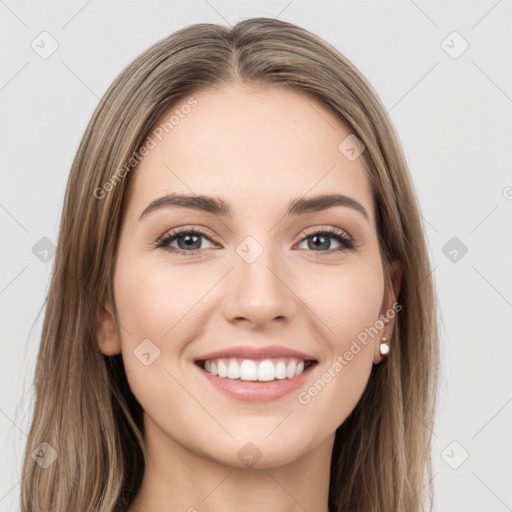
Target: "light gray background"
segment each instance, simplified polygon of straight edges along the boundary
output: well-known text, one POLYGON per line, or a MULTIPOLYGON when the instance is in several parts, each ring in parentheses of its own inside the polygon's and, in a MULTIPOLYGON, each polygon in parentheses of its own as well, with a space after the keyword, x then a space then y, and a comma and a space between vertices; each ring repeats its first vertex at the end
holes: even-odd
POLYGON ((0 1, 1 68, 0 75, 2 177, 0 195, 0 216, 2 240, 0 288, 1 319, 0 404, 1 461, 0 466, 0 512, 19 510, 21 459, 29 424, 33 396, 32 381, 42 320, 35 322, 46 292, 53 259, 44 262, 31 250, 43 236, 56 243, 64 192, 70 166, 86 125, 99 100, 118 73, 147 47, 185 25, 201 22, 232 24, 244 17, 273 16, 303 26, 329 41, 356 65, 378 91, 399 132, 422 206, 442 315, 442 378, 433 449, 436 511, 497 512, 512 510, 512 395, 511 358, 512 278, 511 273, 512 163, 512 4, 511 0, 429 2, 425 0, 313 2, 296 0, 245 2, 243 7, 233 0, 197 0, 188 2, 126 1, 36 2, 0 1), (58 49, 45 60, 30 45, 42 46, 40 32, 47 31, 58 43, 58 49), (469 249, 465 255, 449 246, 442 248, 455 236, 469 249), (463 41, 450 33, 457 31, 470 47, 455 59, 463 41))

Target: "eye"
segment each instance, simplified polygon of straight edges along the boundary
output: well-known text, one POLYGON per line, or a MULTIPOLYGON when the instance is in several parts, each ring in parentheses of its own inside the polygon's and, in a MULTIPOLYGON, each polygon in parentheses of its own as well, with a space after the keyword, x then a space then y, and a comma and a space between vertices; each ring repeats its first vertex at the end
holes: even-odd
POLYGON ((346 233, 339 229, 334 227, 331 227, 326 229, 318 229, 311 231, 305 233, 306 237, 302 239, 300 243, 307 242, 307 249, 313 250, 313 252, 324 252, 331 253, 354 249, 355 245, 351 238, 346 233), (331 244, 330 239, 335 239, 339 246, 339 247, 332 249, 330 248, 331 244), (317 249, 328 249, 318 251, 317 249))
POLYGON ((193 255, 199 252, 203 249, 201 239, 211 240, 201 228, 178 228, 167 233, 155 243, 156 248, 162 248, 173 253, 185 255, 193 255), (178 248, 172 245, 176 241, 178 248))
MULTIPOLYGON (((167 251, 177 254, 189 256, 199 254, 202 250, 214 247, 203 247, 202 239, 205 239, 214 244, 206 232, 199 228, 195 228, 186 227, 172 230, 159 239, 155 244, 155 248, 162 248, 167 251)), ((334 227, 323 229, 318 229, 305 232, 305 236, 300 243, 307 242, 307 249, 315 252, 332 253, 354 249, 355 245, 351 238, 343 231, 334 227), (331 243, 330 239, 334 239, 339 246, 335 248, 331 248, 331 243)))

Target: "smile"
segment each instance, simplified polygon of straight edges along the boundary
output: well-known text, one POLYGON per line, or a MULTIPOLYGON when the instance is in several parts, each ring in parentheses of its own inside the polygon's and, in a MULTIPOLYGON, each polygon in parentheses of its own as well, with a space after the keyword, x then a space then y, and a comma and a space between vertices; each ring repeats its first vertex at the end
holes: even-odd
POLYGON ((199 363, 200 367, 210 374, 223 378, 246 381, 259 381, 266 382, 276 380, 291 379, 302 374, 305 369, 312 365, 315 361, 304 361, 303 359, 292 357, 285 358, 268 358, 259 360, 244 358, 223 358, 201 361, 199 363))
POLYGON ((255 402, 264 402, 278 399, 305 386, 313 370, 318 363, 316 360, 305 360, 295 357, 279 358, 254 359, 240 358, 224 358, 196 361, 194 365, 208 385, 229 397, 244 401, 255 402))

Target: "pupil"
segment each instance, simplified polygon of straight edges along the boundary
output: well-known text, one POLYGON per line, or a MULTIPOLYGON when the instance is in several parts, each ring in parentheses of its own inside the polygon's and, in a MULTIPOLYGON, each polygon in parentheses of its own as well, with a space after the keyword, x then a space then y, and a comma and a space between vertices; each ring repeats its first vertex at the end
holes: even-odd
POLYGON ((314 247, 315 248, 319 248, 319 247, 323 248, 328 249, 330 244, 329 241, 329 237, 327 237, 323 235, 315 235, 311 238, 313 239, 313 243, 310 244, 310 248, 314 247), (324 241, 325 242, 316 243, 319 239, 323 239, 324 241))
MULTIPOLYGON (((199 239, 200 238, 196 235, 192 234, 189 234, 185 235, 181 236, 183 237, 178 238, 178 245, 180 246, 180 240, 185 239, 184 246, 185 244, 185 248, 201 248, 199 247, 191 247, 194 243, 197 244, 199 239), (195 238, 196 240, 193 239, 195 238)), ((200 240, 198 245, 200 246, 200 240)))

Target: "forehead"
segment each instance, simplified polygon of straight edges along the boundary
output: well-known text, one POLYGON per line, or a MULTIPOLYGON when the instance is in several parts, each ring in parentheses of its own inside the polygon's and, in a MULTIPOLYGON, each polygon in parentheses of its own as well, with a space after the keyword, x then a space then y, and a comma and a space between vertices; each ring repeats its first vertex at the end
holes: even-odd
POLYGON ((338 147, 352 132, 323 105, 309 95, 282 87, 259 87, 236 84, 216 89, 211 88, 186 97, 166 112, 154 126, 149 135, 152 148, 146 154, 134 172, 129 209, 141 212, 149 202, 162 195, 172 192, 213 195, 225 198, 239 210, 261 211, 261 206, 267 204, 288 204, 289 199, 306 195, 337 192, 352 196, 362 203, 373 219, 373 207, 369 183, 362 156, 351 161, 338 147))

